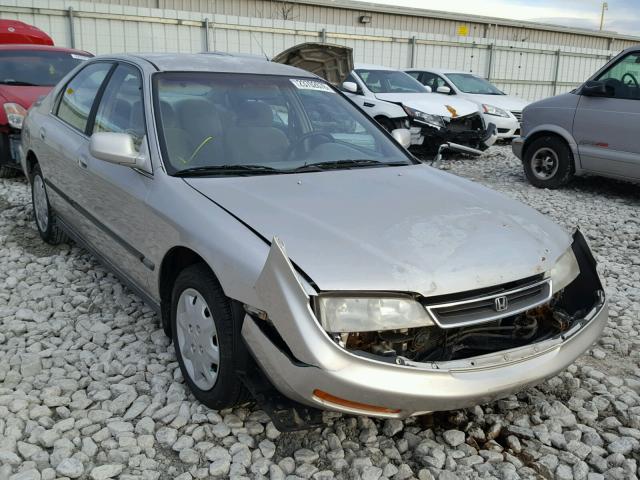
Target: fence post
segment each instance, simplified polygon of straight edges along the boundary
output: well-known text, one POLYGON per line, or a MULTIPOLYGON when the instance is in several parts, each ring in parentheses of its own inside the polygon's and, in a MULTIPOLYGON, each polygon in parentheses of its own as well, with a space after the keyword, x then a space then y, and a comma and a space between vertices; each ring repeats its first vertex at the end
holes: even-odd
POLYGON ((557 94, 558 83, 559 79, 559 71, 561 54, 561 50, 559 48, 555 53, 556 57, 555 70, 554 74, 553 87, 553 95, 557 94))
POLYGON ((210 51, 209 34, 209 19, 205 18, 203 23, 204 29, 205 50, 205 52, 209 52, 210 51))
POLYGON ((410 68, 414 68, 415 67, 416 59, 416 47, 417 45, 416 36, 412 36, 409 41, 410 47, 410 68))
POLYGON ((488 45, 488 59, 487 76, 487 80, 491 80, 492 74, 493 61, 494 49, 494 44, 492 43, 488 45))
POLYGON ((321 43, 326 43, 327 41, 327 33, 326 28, 322 28, 322 29, 320 32, 320 39, 321 43))
POLYGON ((70 48, 75 48, 75 36, 74 19, 73 8, 69 6, 68 11, 69 30, 70 34, 70 48))

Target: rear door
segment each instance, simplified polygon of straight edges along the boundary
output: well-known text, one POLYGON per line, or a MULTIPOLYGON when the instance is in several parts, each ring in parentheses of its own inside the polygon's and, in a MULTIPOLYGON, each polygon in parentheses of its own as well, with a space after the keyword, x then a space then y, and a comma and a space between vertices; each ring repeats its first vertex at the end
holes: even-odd
POLYGON ((578 145, 581 166, 589 171, 623 177, 640 178, 640 138, 638 125, 640 125, 640 52, 631 52, 621 58, 594 79, 606 83, 610 95, 605 97, 581 96, 576 112, 574 123, 574 136, 578 145))
POLYGON ((88 65, 77 73, 62 90, 51 115, 47 117, 40 126, 39 131, 32 133, 39 137, 46 148, 42 149, 43 158, 40 163, 47 186, 49 198, 54 208, 63 220, 83 235, 90 234, 91 225, 84 220, 78 213, 77 205, 80 200, 80 192, 83 179, 83 173, 79 163, 79 152, 87 147, 89 141, 86 130, 95 100, 104 81, 114 66, 113 62, 95 62, 88 65))

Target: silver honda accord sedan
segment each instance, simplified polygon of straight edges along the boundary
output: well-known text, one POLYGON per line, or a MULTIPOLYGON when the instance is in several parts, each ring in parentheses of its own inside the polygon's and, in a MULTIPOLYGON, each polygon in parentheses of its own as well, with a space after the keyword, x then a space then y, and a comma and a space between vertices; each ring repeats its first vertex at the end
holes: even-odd
POLYGON ((399 142, 326 81, 300 69, 263 60, 221 54, 97 56, 76 69, 30 111, 23 128, 22 165, 31 183, 36 225, 44 242, 59 243, 70 237, 90 251, 160 313, 163 328, 171 336, 186 384, 203 404, 219 409, 248 400, 251 394, 283 423, 323 409, 382 417, 401 417, 471 406, 505 396, 550 377, 569 365, 598 338, 608 318, 606 299, 589 246, 578 229, 572 236, 537 212, 484 187, 422 164, 403 149, 399 142))

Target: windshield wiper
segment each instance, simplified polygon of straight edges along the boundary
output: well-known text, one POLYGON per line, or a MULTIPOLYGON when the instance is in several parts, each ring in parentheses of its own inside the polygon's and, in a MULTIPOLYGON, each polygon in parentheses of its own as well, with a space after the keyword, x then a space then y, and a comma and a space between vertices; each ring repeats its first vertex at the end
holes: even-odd
POLYGON ((273 174, 282 173, 282 171, 271 167, 260 165, 214 165, 212 166, 202 166, 186 168, 175 173, 173 175, 177 177, 188 177, 218 175, 236 175, 259 174, 273 174))
POLYGON ((24 81, 13 80, 9 79, 6 79, 2 81, 1 80, 0 84, 10 85, 19 86, 40 86, 40 85, 24 81))
POLYGON ((327 161, 302 165, 290 171, 298 172, 310 170, 315 172, 319 169, 325 170, 329 169, 354 168, 374 166, 395 166, 410 165, 406 162, 387 162, 370 159, 346 159, 348 160, 327 161))

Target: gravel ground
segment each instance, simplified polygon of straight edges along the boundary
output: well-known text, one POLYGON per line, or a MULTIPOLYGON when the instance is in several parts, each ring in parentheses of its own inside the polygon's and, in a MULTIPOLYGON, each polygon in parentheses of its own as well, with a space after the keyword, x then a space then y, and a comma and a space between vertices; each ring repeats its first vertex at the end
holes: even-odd
POLYGON ((167 479, 217 478, 410 479, 498 478, 619 479, 637 478, 640 455, 640 200, 639 187, 602 179, 578 179, 561 191, 541 191, 526 184, 519 163, 505 146, 494 148, 483 159, 445 160, 445 169, 489 186, 530 205, 569 229, 580 224, 596 253, 611 302, 611 322, 599 344, 561 374, 539 386, 493 404, 412 419, 383 421, 329 414, 327 428, 292 434, 278 433, 264 413, 250 406, 217 413, 202 406, 186 391, 173 350, 154 313, 77 246, 49 247, 40 241, 32 221, 29 186, 22 180, 0 180, 0 480, 72 478, 167 479))

